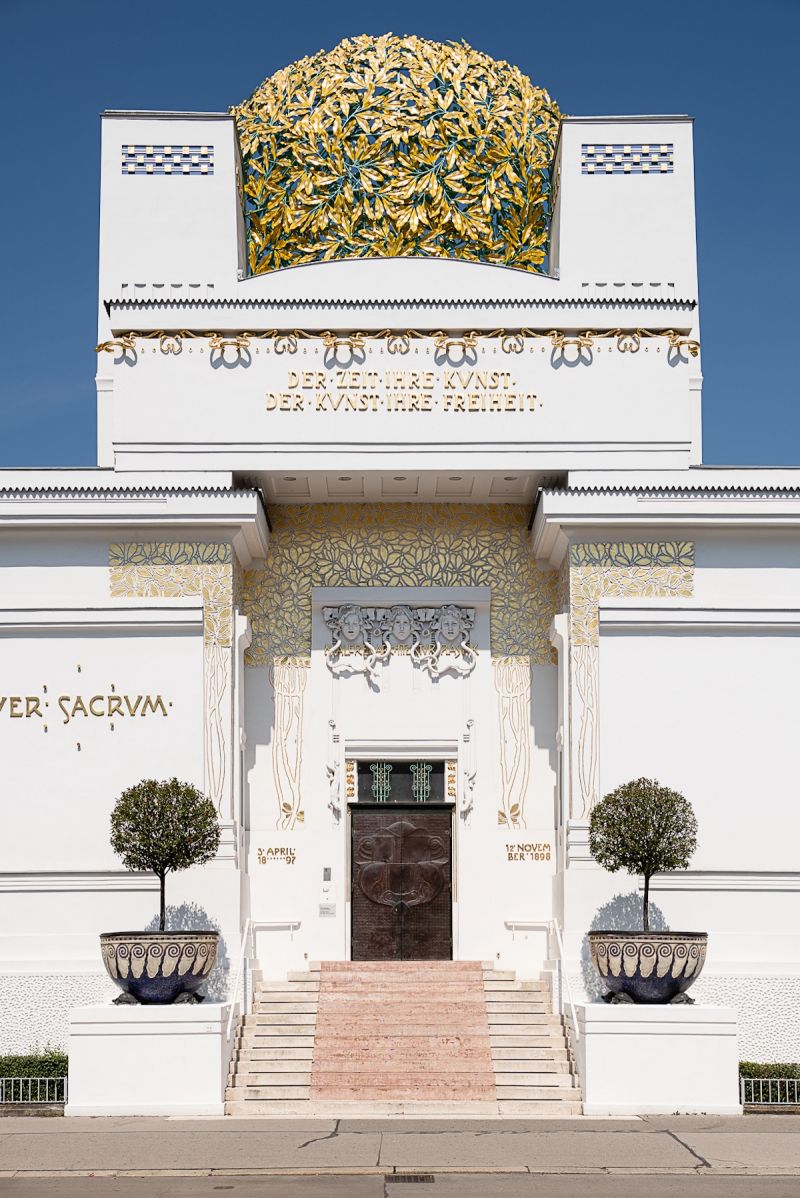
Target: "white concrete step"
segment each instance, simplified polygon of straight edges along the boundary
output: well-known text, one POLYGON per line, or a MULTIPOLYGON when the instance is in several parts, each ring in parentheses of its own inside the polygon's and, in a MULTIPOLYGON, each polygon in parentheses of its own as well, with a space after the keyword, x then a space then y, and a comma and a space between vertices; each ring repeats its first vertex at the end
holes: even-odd
POLYGON ((257 984, 254 991, 255 996, 263 994, 285 993, 298 994, 319 992, 319 981, 307 980, 291 982, 286 980, 278 981, 264 981, 257 984))
POLYGON ((259 1049, 267 1050, 275 1048, 296 1049, 313 1048, 314 1040, 313 1028, 310 1035, 307 1028, 300 1031, 307 1034, 279 1036, 275 1034, 274 1029, 268 1029, 263 1033, 257 1029, 240 1033, 236 1046, 240 1050, 259 1049))
POLYGON ((509 1100, 499 1099, 497 1105, 500 1114, 505 1117, 513 1117, 528 1118, 532 1116, 543 1116, 549 1118, 570 1118, 582 1115, 582 1102, 579 1095, 578 1099, 562 1100, 525 1101, 519 1099, 509 1100))
POLYGON ((488 980, 484 977, 484 988, 487 995, 499 991, 512 993, 519 992, 538 994, 545 996, 549 999, 550 995, 549 987, 545 983, 537 981, 515 980, 488 980))
POLYGON ((565 1047, 554 1047, 550 1045, 543 1047, 509 1046, 503 1045, 499 1047, 491 1047, 492 1058, 495 1062, 508 1061, 515 1061, 526 1062, 537 1061, 543 1064, 548 1061, 559 1065, 566 1064, 568 1060, 568 1053, 565 1047))
POLYGON ((563 1027, 561 1017, 553 1014, 523 1012, 519 1012, 512 1009, 507 1011, 488 1011, 490 1031, 493 1025, 501 1024, 506 1025, 523 1025, 530 1028, 547 1027, 563 1027))
POLYGON ((502 1070, 495 1069, 495 1083, 498 1088, 512 1086, 510 1087, 527 1086, 555 1088, 553 1089, 573 1088, 573 1079, 571 1073, 539 1071, 534 1072, 510 1071, 505 1068, 505 1062, 502 1070))
POLYGON ((311 1085, 311 1073, 310 1069, 302 1072, 288 1073, 275 1073, 271 1071, 264 1073, 254 1073, 237 1070, 235 1079, 231 1083, 232 1087, 240 1090, 243 1086, 253 1090, 254 1085, 258 1087, 284 1087, 284 1085, 311 1085))
POLYGON ((245 1028, 276 1026, 289 1026, 287 1025, 314 1027, 316 1023, 316 1012, 303 1013, 285 1012, 258 1012, 252 1015, 247 1015, 242 1018, 245 1028))
POLYGON ((277 1100, 303 1100, 308 1101, 310 1093, 310 1085, 276 1085, 252 1086, 242 1086, 238 1085, 228 1087, 225 1098, 226 1103, 243 1102, 248 1104, 252 1101, 277 1100))
POLYGON ((486 1008, 489 1015, 504 1013, 539 1015, 551 1015, 552 1013, 545 1003, 520 1000, 496 999, 490 996, 486 996, 486 1008))
POLYGON ((310 1040, 309 1045, 302 1047, 290 1047, 280 1046, 263 1048, 259 1047, 236 1048, 232 1054, 232 1060, 237 1061, 288 1062, 306 1060, 311 1060, 313 1055, 313 1041, 310 1040))
POLYGON ((252 1013, 269 1015, 282 1014, 316 1014, 318 1007, 317 1001, 301 1001, 296 998, 288 1001, 255 1001, 252 1013))
POLYGON ((566 1076, 571 1076, 571 1068, 568 1060, 518 1058, 508 1059, 499 1059, 493 1055, 493 1061, 496 1078, 505 1073, 521 1074, 534 1072, 538 1075, 548 1074, 566 1076))
POLYGON ((560 1087, 497 1085, 496 1088, 498 1101, 511 1100, 539 1100, 548 1099, 554 1102, 567 1101, 581 1102, 581 1093, 579 1089, 571 1087, 560 1087))

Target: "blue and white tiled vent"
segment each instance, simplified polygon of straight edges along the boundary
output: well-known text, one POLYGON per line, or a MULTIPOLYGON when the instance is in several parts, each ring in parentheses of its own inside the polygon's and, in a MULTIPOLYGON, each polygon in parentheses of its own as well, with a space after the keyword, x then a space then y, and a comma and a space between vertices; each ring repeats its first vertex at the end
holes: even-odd
POLYGON ((633 143, 629 144, 583 144, 581 148, 581 174, 662 174, 673 173, 674 166, 673 143, 654 144, 650 143, 633 143))
POLYGON ((214 175, 214 147, 207 145, 142 145, 124 144, 121 148, 122 175, 214 175))

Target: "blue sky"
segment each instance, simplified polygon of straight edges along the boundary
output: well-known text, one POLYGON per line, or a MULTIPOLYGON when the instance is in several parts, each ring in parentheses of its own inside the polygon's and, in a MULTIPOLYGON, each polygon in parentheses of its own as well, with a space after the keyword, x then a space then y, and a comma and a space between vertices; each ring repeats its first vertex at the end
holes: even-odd
POLYGON ((0 202, 0 320, 5 350, 0 378, 0 465, 89 465, 95 462, 94 397, 99 149, 99 112, 104 108, 222 110, 246 97, 262 79, 284 64, 356 33, 414 33, 437 40, 464 39, 487 54, 513 62, 550 91, 566 113, 691 113, 696 119, 696 165, 704 386, 704 456, 707 463, 800 465, 800 408, 794 363, 800 327, 798 298, 800 90, 797 85, 800 0, 673 0, 667 5, 644 0, 552 0, 548 4, 525 0, 403 0, 403 4, 318 0, 226 4, 219 0, 138 0, 134 5, 78 0, 0 0, 0 110, 2 157, 0 202))

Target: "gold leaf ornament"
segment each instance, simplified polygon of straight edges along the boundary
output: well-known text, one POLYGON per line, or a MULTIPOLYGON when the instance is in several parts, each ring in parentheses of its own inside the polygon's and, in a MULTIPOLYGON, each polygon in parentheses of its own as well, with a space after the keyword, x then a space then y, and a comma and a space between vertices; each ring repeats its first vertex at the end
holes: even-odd
POLYGON ((389 34, 378 37, 361 35, 285 67, 266 80, 249 99, 233 109, 243 158, 245 216, 251 274, 259 274, 289 265, 344 258, 400 256, 450 257, 539 271, 545 261, 551 213, 551 163, 561 115, 555 102, 515 67, 474 50, 465 43, 444 43, 389 34))

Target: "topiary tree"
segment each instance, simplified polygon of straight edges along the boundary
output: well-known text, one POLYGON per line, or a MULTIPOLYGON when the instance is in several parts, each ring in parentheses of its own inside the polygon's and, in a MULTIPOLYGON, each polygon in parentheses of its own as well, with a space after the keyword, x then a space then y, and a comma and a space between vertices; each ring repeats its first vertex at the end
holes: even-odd
POLYGON ((209 861, 216 853, 221 838, 215 805, 192 785, 174 778, 167 781, 145 780, 124 791, 117 801, 111 815, 111 845, 127 869, 150 871, 158 875, 160 886, 160 907, 159 930, 165 931, 165 883, 167 873, 209 861))
POLYGON ((590 819, 589 844, 591 854, 598 863, 612 873, 625 868, 629 873, 644 876, 643 927, 649 933, 649 888, 652 875, 658 872, 687 868, 697 844, 697 822, 691 804, 683 795, 660 785, 656 780, 640 778, 624 784, 608 794, 593 808, 590 819))

